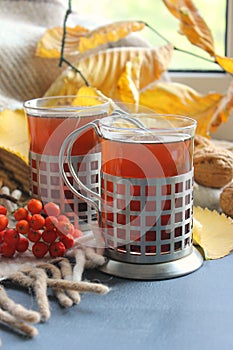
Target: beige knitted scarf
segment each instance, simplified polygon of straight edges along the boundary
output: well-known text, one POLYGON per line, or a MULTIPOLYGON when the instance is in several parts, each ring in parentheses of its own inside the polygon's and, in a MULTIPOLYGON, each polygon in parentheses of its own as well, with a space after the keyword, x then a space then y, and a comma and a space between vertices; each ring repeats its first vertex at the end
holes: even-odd
POLYGON ((67 6, 66 1, 52 0, 0 0, 0 108, 21 108, 24 100, 43 96, 43 95, 51 84, 61 72, 57 59, 48 59, 35 57, 36 44, 47 28, 58 26, 62 26, 67 6))

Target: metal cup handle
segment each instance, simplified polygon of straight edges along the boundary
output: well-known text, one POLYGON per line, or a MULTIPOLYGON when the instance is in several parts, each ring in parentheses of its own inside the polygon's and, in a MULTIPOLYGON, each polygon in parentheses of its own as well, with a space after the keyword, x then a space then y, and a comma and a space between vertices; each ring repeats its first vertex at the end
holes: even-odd
POLYGON ((97 219, 100 223, 100 210, 98 205, 91 197, 95 198, 99 201, 101 200, 101 196, 87 187, 80 181, 74 168, 72 163, 71 156, 72 150, 74 143, 77 139, 80 133, 93 127, 98 136, 101 136, 100 132, 98 128, 98 124, 99 120, 94 121, 89 123, 75 130, 67 136, 62 145, 59 154, 59 169, 63 179, 65 183, 72 193, 80 199, 85 201, 88 205, 93 206, 97 213, 97 219), (72 177, 74 181, 78 186, 78 188, 83 190, 86 192, 87 196, 80 193, 73 185, 69 180, 65 171, 64 165, 66 159, 67 161, 68 168, 72 177))
MULTIPOLYGON (((80 181, 74 168, 71 159, 72 150, 74 142, 76 141, 80 133, 91 128, 94 128, 97 135, 101 137, 102 135, 98 127, 99 121, 101 120, 97 119, 96 120, 85 125, 75 130, 67 136, 62 145, 59 155, 59 169, 63 179, 65 183, 72 193, 78 197, 79 199, 84 200, 87 204, 91 206, 96 210, 97 214, 97 219, 100 224, 101 217, 101 213, 99 208, 99 204, 101 200, 101 196, 87 187, 80 181), (68 168, 73 179, 76 184, 77 184, 78 188, 83 190, 86 192, 87 196, 80 193, 70 182, 64 169, 64 163, 67 158, 67 162, 68 168), (98 200, 98 205, 93 199, 92 199, 93 197, 98 200)), ((114 119, 122 119, 126 120, 139 128, 148 132, 149 130, 145 128, 143 124, 126 114, 123 118, 121 115, 114 115, 114 119)))

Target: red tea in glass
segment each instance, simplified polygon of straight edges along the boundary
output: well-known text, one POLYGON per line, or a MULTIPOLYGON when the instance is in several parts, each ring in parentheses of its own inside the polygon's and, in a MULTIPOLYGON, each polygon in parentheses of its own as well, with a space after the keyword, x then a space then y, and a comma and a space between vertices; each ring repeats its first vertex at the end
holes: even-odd
MULTIPOLYGON (((76 129, 98 118, 104 117, 108 115, 109 103, 107 99, 97 97, 79 96, 69 96, 65 97, 51 97, 31 100, 25 102, 24 107, 27 115, 30 140, 30 154, 31 184, 31 192, 32 196, 39 198, 44 202, 52 201, 60 205, 62 211, 63 211, 74 220, 78 221, 83 230, 89 227, 87 224, 95 215, 94 211, 89 209, 85 202, 79 201, 64 184, 60 176, 58 160, 60 148, 66 136, 76 129)), ((75 143, 72 153, 72 160, 77 172, 79 172, 86 183, 92 183, 92 187, 95 191, 99 191, 99 182, 97 174, 100 163, 100 153, 95 149, 99 139, 92 129, 81 134, 76 147, 75 143)), ((64 168, 68 169, 66 163, 64 168)))
MULTIPOLYGON (((96 115, 83 117, 71 115, 67 118, 67 117, 52 116, 54 117, 50 118, 47 116, 34 116, 28 114, 28 123, 30 136, 30 151, 40 154, 46 153, 48 155, 54 156, 58 156, 62 144, 66 136, 70 134, 74 130, 96 119, 96 115)), ((93 150, 98 142, 98 138, 92 129, 80 135, 79 143, 75 145, 73 150, 73 154, 78 155, 84 155, 93 150)), ((102 116, 107 116, 103 114, 102 116)))

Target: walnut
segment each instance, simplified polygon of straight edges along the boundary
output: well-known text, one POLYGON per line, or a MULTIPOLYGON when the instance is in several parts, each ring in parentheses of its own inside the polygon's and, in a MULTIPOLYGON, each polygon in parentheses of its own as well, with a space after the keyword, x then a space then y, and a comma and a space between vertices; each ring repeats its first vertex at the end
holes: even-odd
POLYGON ((225 214, 232 217, 233 219, 233 181, 232 183, 225 187, 222 191, 220 195, 220 207, 225 214))
POLYGON ((211 144, 211 146, 200 148, 194 151, 194 180, 199 184, 208 187, 216 188, 220 188, 225 186, 232 181, 233 175, 233 153, 230 151, 223 148, 213 147, 211 144))

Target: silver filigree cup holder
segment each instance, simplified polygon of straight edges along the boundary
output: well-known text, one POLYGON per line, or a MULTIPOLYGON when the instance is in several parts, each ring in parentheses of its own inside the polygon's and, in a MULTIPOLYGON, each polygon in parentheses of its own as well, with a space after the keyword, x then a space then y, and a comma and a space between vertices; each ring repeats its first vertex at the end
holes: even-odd
POLYGON ((106 264, 100 268, 103 272, 120 277, 135 279, 163 279, 181 276, 197 270, 203 263, 202 256, 192 243, 193 211, 193 138, 195 130, 196 122, 189 118, 171 115, 136 114, 132 115, 120 113, 92 122, 69 134, 61 147, 59 163, 62 176, 64 181, 73 194, 96 211, 101 234, 105 243, 106 264), (99 172, 100 186, 100 195, 89 188, 77 174, 71 159, 72 149, 80 132, 93 128, 100 139, 101 151, 101 168, 99 172), (72 184, 64 171, 64 159, 66 159, 68 168, 72 179, 72 184))

